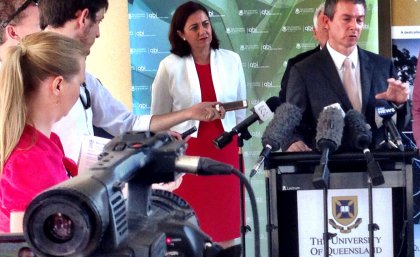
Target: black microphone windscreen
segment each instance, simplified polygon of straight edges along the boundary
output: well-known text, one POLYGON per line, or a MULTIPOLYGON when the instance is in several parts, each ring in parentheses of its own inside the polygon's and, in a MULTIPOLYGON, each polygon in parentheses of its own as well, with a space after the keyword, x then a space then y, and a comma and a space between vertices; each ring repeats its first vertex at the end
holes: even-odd
POLYGON ((316 141, 318 150, 322 151, 326 147, 328 147, 332 151, 334 151, 340 146, 343 133, 344 124, 344 120, 342 112, 342 109, 338 108, 333 108, 325 108, 320 114, 318 118, 317 127, 316 141), (324 144, 328 144, 327 146, 324 144))
POLYGON ((276 109, 281 103, 280 98, 276 96, 273 96, 268 99, 267 99, 266 103, 269 108, 273 113, 276 109))
POLYGON ((280 149, 281 145, 285 142, 288 137, 290 137, 294 130, 299 124, 302 118, 302 113, 300 108, 292 104, 286 102, 280 105, 275 111, 273 118, 267 126, 263 134, 262 139, 262 144, 264 148, 268 143, 272 148, 272 152, 280 149))
POLYGON ((355 110, 351 109, 346 114, 345 119, 345 131, 344 133, 346 142, 348 142, 351 147, 357 149, 362 150, 366 148, 371 144, 372 140, 372 132, 368 127, 366 123, 364 115, 359 112, 355 110))

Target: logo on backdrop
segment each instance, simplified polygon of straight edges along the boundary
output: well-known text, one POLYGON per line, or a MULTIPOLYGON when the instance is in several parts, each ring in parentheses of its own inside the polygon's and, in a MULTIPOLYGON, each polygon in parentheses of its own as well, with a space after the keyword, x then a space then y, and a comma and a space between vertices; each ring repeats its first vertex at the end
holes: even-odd
POLYGON ((342 233, 350 233, 352 229, 357 228, 362 222, 362 218, 358 218, 358 196, 337 196, 332 198, 331 202, 332 206, 332 213, 333 219, 329 219, 329 223, 333 228, 338 230, 342 233))
POLYGON ((295 25, 293 26, 282 26, 282 32, 290 32, 294 33, 302 31, 302 27, 300 26, 295 25))
POLYGON ((313 14, 315 10, 315 8, 296 8, 295 10, 295 14, 313 14))

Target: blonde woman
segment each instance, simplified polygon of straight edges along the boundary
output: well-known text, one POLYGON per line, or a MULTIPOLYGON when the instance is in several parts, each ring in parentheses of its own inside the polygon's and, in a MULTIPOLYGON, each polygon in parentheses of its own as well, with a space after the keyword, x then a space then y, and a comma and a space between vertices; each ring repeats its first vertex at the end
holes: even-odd
POLYGON ((60 140, 57 135, 51 132, 52 125, 66 115, 79 97, 79 89, 84 80, 85 60, 87 52, 79 42, 52 32, 38 32, 25 37, 19 45, 11 47, 2 63, 0 75, 0 149, 0 232, 22 232, 22 220, 25 209, 35 195, 48 188, 67 179, 70 171, 75 171, 75 164, 65 158, 60 140))

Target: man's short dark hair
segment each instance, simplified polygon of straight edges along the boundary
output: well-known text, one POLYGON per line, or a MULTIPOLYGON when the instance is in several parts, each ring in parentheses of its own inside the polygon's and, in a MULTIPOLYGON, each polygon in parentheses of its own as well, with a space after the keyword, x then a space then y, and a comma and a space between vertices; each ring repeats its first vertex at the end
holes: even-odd
POLYGON ((325 6, 324 15, 325 15, 331 20, 333 19, 336 9, 336 4, 337 6, 338 2, 351 2, 354 4, 361 4, 363 5, 365 10, 366 10, 366 1, 364 0, 326 0, 325 2, 325 6))
POLYGON ((89 18, 95 21, 97 12, 103 9, 108 10, 108 0, 39 0, 40 25, 43 30, 45 27, 50 26, 54 28, 58 28, 63 26, 68 21, 76 18, 77 11, 81 11, 85 9, 89 9, 89 18))
MULTIPOLYGON (((191 54, 191 48, 189 44, 185 41, 181 39, 177 32, 178 31, 183 31, 187 20, 190 15, 198 11, 203 11, 209 17, 208 10, 204 6, 197 2, 189 1, 182 5, 177 8, 173 16, 171 21, 169 35, 169 39, 171 46, 171 53, 175 54, 181 57, 187 56, 191 54)), ((212 41, 210 45, 212 49, 219 49, 219 40, 216 35, 212 25, 212 41)))

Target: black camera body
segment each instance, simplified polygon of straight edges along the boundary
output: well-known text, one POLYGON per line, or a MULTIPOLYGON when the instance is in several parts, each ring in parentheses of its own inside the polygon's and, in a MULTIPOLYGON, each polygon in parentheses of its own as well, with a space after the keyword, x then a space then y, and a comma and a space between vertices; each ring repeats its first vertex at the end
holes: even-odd
POLYGON ((167 182, 174 181, 177 175, 175 171, 175 160, 185 153, 185 141, 176 141, 166 133, 155 135, 149 132, 129 132, 115 138, 107 144, 97 163, 88 171, 41 193, 28 206, 24 218, 24 232, 25 238, 31 247, 42 256, 119 256, 154 257, 175 256, 196 257, 216 255, 220 247, 212 243, 210 238, 200 230, 194 212, 186 202, 170 192, 151 189, 151 183, 167 182), (128 187, 128 197, 123 196, 122 189, 126 183, 128 187))

